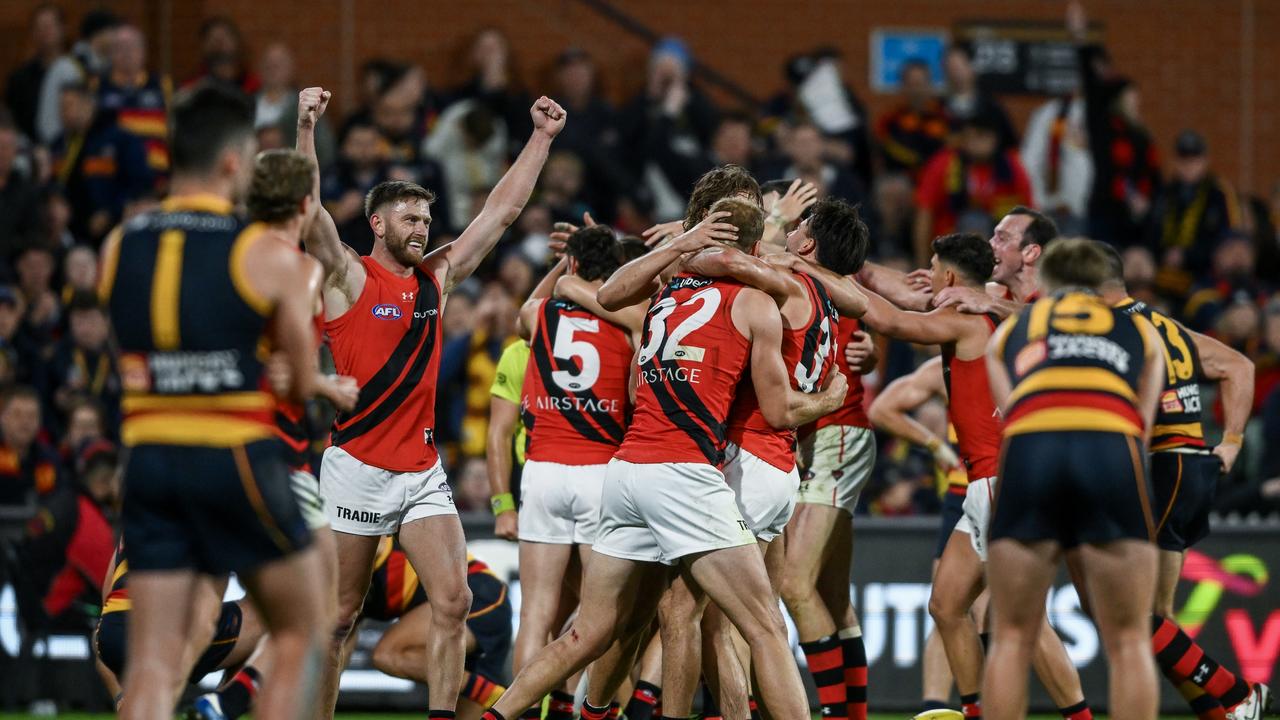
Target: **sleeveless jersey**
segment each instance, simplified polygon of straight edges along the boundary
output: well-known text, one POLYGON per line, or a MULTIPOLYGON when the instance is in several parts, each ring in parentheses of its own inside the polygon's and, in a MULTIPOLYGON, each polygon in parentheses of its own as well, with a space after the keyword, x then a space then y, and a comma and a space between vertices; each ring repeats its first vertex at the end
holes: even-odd
POLYGON ((1203 373, 1202 366, 1195 344, 1182 325, 1150 307, 1144 302, 1126 298, 1117 308, 1131 314, 1141 315, 1151 322, 1162 337, 1167 374, 1166 385, 1160 396, 1151 436, 1151 451, 1155 452, 1184 448, 1206 448, 1201 417, 1201 400, 1199 380, 1203 373))
POLYGON ((100 295, 107 305, 119 345, 121 378, 124 385, 122 439, 126 445, 158 444, 230 447, 273 436, 274 397, 266 390, 263 368, 266 331, 273 304, 255 293, 245 278, 245 252, 266 227, 260 224, 247 225, 232 215, 230 202, 207 194, 169 198, 158 210, 138 215, 121 228, 120 244, 104 258, 100 295))
POLYGON ((101 614, 105 615, 110 613, 127 611, 132 608, 127 585, 127 575, 128 569, 127 560, 124 554, 123 538, 117 542, 115 553, 116 564, 110 582, 110 588, 102 606, 101 614))
MULTIPOLYGON (((809 393, 816 391, 832 368, 830 359, 837 351, 834 331, 839 321, 839 316, 824 287, 807 274, 795 273, 807 291, 811 307, 810 318, 805 325, 792 329, 784 329, 781 347, 782 358, 794 389, 809 393)), ((790 472, 795 466, 794 444, 796 435, 794 430, 778 430, 769 425, 762 415, 748 369, 744 374, 735 395, 727 423, 727 439, 784 472, 790 472)))
MULTIPOLYGON (((276 433, 285 445, 285 458, 290 469, 315 474, 312 464, 313 442, 317 435, 306 403, 298 403, 278 397, 275 414, 276 433)), ((314 345, 317 352, 323 343, 324 327, 323 310, 313 318, 314 345)))
MULTIPOLYGON (((967 494, 967 487, 969 483, 969 477, 966 470, 962 467, 957 467, 947 472, 943 480, 946 492, 950 494, 963 496, 967 494)), ((947 441, 954 449, 958 444, 958 439, 954 424, 948 421, 947 441)))
MULTIPOLYGON (((944 383, 948 398, 948 415, 956 433, 958 453, 965 465, 967 478, 979 479, 993 477, 998 473, 1000 448, 1002 442, 1001 421, 990 391, 988 375, 984 355, 968 361, 956 358, 954 343, 942 345, 944 383)), ((985 319, 992 331, 998 326, 998 318, 986 314, 985 319)))
POLYGON ((393 472, 418 472, 434 466, 439 461, 434 439, 434 408, 441 350, 440 313, 444 296, 434 276, 417 268, 407 277, 399 277, 368 256, 360 258, 368 274, 362 293, 346 313, 325 323, 338 374, 354 377, 361 387, 355 410, 336 415, 331 442, 365 464, 393 472))
POLYGON ((1138 386, 1144 363, 1145 343, 1138 324, 1148 322, 1142 317, 1109 307, 1096 295, 1078 291, 1042 298, 1005 322, 1013 324, 1000 350, 1013 386, 1005 419, 1005 435, 1060 431, 1100 431, 1142 436, 1145 424, 1138 406, 1138 386))
POLYGON ((655 298, 647 314, 643 330, 643 344, 638 355, 636 405, 633 420, 615 457, 631 463, 722 463, 725 444, 725 423, 736 387, 749 363, 750 343, 734 326, 730 310, 744 285, 730 280, 682 274, 671 279, 655 298))
POLYGON ((847 426, 871 429, 871 424, 867 416, 864 401, 865 392, 863 384, 862 375, 849 365, 845 358, 845 349, 861 326, 858 320, 850 317, 840 317, 837 325, 836 342, 833 350, 836 364, 845 374, 848 380, 848 390, 844 402, 838 409, 808 425, 801 428, 799 433, 801 437, 806 437, 818 429, 829 426, 847 426))
POLYGON ((523 422, 528 432, 525 459, 571 465, 607 464, 623 440, 629 407, 628 381, 633 354, 627 332, 568 301, 547 298, 541 302, 523 385, 521 408, 523 422))

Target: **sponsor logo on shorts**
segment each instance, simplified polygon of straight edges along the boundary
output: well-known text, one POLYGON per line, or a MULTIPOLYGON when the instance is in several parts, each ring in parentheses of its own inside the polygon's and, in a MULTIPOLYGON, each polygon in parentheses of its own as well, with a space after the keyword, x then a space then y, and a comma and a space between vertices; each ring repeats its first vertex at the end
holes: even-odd
POLYGON ((402 312, 398 306, 390 304, 379 304, 372 309, 372 313, 374 317, 385 320, 395 320, 402 317, 402 312))
POLYGON ((376 524, 381 522, 382 516, 378 513, 360 510, 354 510, 341 506, 334 506, 340 519, 356 522, 371 524, 376 524))
POLYGON ((433 445, 434 441, 434 434, 432 428, 424 428, 423 432, 424 442, 427 446, 433 445))
POLYGON ((738 520, 737 523, 742 530, 747 531, 749 530, 748 524, 743 520, 738 520))

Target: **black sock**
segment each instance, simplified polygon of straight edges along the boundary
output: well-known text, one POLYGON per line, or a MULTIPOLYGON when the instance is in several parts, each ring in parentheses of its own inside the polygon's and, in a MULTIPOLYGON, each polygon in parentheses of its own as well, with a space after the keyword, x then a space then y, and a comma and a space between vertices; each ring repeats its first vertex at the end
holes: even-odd
POLYGON ((454 720, 456 716, 455 711, 443 710, 428 710, 428 716, 429 720, 454 720))
POLYGON ((540 701, 537 705, 524 711, 520 716, 520 720, 541 720, 542 716, 542 704, 540 701))
POLYGON ((549 702, 547 706, 546 720, 573 720, 574 714, 574 696, 557 689, 551 693, 549 702))
POLYGON ((714 696, 707 685, 704 682, 701 686, 701 698, 702 714, 703 718, 722 718, 723 715, 714 696))
POLYGON ((948 709, 948 702, 931 699, 925 699, 922 704, 922 712, 928 712, 934 710, 948 709))
POLYGON ((633 694, 624 711, 624 715, 630 720, 652 720, 653 714, 661 696, 661 688, 651 683, 641 680, 636 685, 633 694))
POLYGON ((251 706, 254 698, 261 683, 261 677, 259 672, 251 666, 245 666, 221 689, 217 691, 219 703, 225 716, 230 720, 234 720, 247 713, 251 706))

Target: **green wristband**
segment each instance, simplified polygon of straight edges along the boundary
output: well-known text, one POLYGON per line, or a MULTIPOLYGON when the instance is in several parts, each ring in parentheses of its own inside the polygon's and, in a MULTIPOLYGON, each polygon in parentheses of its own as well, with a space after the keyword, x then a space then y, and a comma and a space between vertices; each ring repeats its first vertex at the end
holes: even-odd
POLYGON ((496 516, 508 511, 515 511, 517 508, 512 494, 508 492, 497 495, 491 496, 491 508, 494 515, 496 516))

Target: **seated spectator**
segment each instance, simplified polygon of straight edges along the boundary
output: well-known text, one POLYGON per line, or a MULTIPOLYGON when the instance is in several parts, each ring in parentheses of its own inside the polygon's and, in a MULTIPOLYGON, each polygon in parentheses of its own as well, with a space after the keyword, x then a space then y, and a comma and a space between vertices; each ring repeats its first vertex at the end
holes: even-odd
POLYGON ((736 165, 749 169, 757 167, 753 138, 753 125, 751 117, 742 113, 726 113, 722 118, 713 136, 710 148, 710 165, 708 169, 728 164, 736 165))
POLYGON ((120 500, 119 454, 109 442, 98 441, 84 448, 77 460, 77 480, 41 499, 38 519, 29 523, 20 552, 29 580, 42 593, 42 607, 53 628, 73 630, 89 630, 97 618, 97 608, 115 544, 114 532, 109 519, 120 500))
POLYGON ((947 82, 945 101, 946 110, 954 128, 958 131, 963 127, 964 121, 974 117, 982 117, 991 123, 998 136, 998 146, 1001 151, 1016 150, 1019 144, 1018 136, 1006 111, 996 98, 980 87, 980 80, 973 66, 973 49, 966 44, 956 43, 948 47, 944 60, 944 70, 947 82))
POLYGON ((165 177, 169 169, 167 110, 167 96, 172 88, 169 80, 146 70, 146 43, 142 32, 134 25, 121 25, 116 30, 110 53, 110 71, 102 78, 98 87, 97 107, 105 122, 109 122, 125 133, 137 138, 145 148, 148 166, 157 182, 165 177))
POLYGON ((61 296, 62 305, 67 305, 77 293, 97 294, 97 277, 98 259, 96 251, 91 247, 84 245, 78 245, 71 248, 66 254, 63 261, 63 282, 61 296))
POLYGON ((395 78, 373 104, 369 118, 382 134, 389 146, 389 159, 396 164, 411 166, 420 159, 423 141, 428 129, 427 117, 423 114, 426 94, 426 79, 421 67, 405 65, 401 74, 395 78))
MULTIPOLYGON (((255 98, 255 127, 261 133, 264 128, 270 128, 275 133, 279 133, 278 147, 292 148, 296 143, 298 88, 295 81, 295 67, 293 54, 284 43, 276 42, 269 45, 263 50, 259 63, 261 87, 255 98)), ((330 167, 334 161, 335 143, 332 129, 327 117, 320 117, 316 127, 316 148, 319 165, 322 171, 330 167)), ((260 149, 265 149, 260 141, 260 149)))
POLYGON ((39 192, 36 184, 14 165, 18 156, 19 140, 17 129, 0 107, 0 258, 10 257, 19 247, 36 239, 40 231, 39 204, 39 192))
POLYGON ((95 400, 81 395, 71 400, 64 431, 58 448, 63 467, 75 467, 77 452, 91 442, 104 440, 107 436, 107 422, 105 412, 101 404, 95 400))
POLYGON ((80 27, 80 38, 72 48, 70 53, 55 60, 42 80, 39 103, 36 118, 36 135, 33 139, 44 145, 53 144, 64 132, 61 105, 62 88, 70 84, 82 84, 90 88, 98 77, 107 70, 111 44, 115 36, 114 30, 120 23, 119 18, 107 10, 91 10, 83 16, 80 27))
POLYGON ((488 481, 488 472, 483 458, 472 457, 464 461, 456 479, 452 483, 457 509, 462 512, 469 512, 488 511, 490 507, 490 493, 488 481))
POLYGON ((1160 261, 1162 291, 1174 297, 1184 297, 1195 279, 1203 279, 1210 265, 1214 248, 1229 233, 1242 228, 1241 209, 1233 187, 1211 172, 1207 143, 1200 134, 1191 130, 1185 130, 1177 136, 1172 175, 1161 189, 1151 213, 1147 240, 1160 261))
POLYGON ((1208 332, 1215 326, 1221 313, 1237 302, 1246 304, 1259 305, 1267 294, 1268 289, 1256 275, 1256 261, 1252 243, 1249 238, 1238 234, 1231 234, 1226 237, 1213 252, 1210 274, 1197 290, 1193 291, 1182 310, 1182 318, 1190 328, 1199 332, 1208 332))
POLYGON ((504 121, 485 104, 475 99, 462 99, 446 108, 422 146, 423 155, 436 162, 443 171, 444 195, 447 199, 449 225, 442 225, 455 234, 460 233, 478 213, 489 193, 503 175, 507 166, 507 134, 504 121))
POLYGON ((1029 119, 1024 136, 1020 156, 1031 180, 1035 204, 1055 220, 1063 237, 1086 233, 1089 196, 1093 177, 1093 163, 1089 150, 1084 99, 1078 94, 1052 99, 1035 110, 1029 119))
POLYGON ((46 495, 56 490, 63 480, 62 473, 57 454, 39 439, 42 418, 40 397, 30 386, 16 386, 6 394, 0 407, 0 504, 19 505, 29 502, 34 497, 46 495))
POLYGON ((1156 307, 1163 307, 1168 315, 1173 316, 1175 312, 1167 309, 1165 300, 1157 295, 1156 288, 1157 268, 1154 257, 1149 249, 1140 245, 1135 245, 1126 249, 1122 254, 1124 269, 1124 282, 1130 296, 1156 307))
MULTIPOLYGON (((1268 398, 1275 390, 1280 389, 1280 298, 1272 298, 1263 309, 1259 347, 1255 351, 1252 358, 1255 363, 1255 375, 1254 414, 1261 413, 1268 398)), ((1270 438, 1280 436, 1264 436, 1270 438)))
POLYGON ((528 110, 532 100, 520 86, 519 74, 515 68, 509 40, 500 29, 489 27, 479 30, 469 44, 467 59, 470 79, 453 93, 454 101, 473 100, 485 106, 493 116, 502 120, 500 127, 505 131, 503 147, 511 150, 514 156, 533 128, 528 110))
POLYGON ((20 330, 24 343, 29 343, 28 359, 41 367, 52 356, 54 341, 61 327, 63 309, 57 294, 53 289, 53 278, 57 263, 53 251, 42 246, 31 246, 20 251, 15 263, 19 289, 23 297, 25 310, 20 330))
POLYGON ((777 171, 769 173, 774 177, 787 178, 798 178, 817 187, 820 197, 835 197, 854 204, 863 202, 865 198, 865 188, 849 166, 837 164, 827 160, 824 137, 818 127, 810 123, 800 123, 789 128, 785 134, 783 144, 785 159, 777 171))
POLYGON ((591 210, 582 200, 584 180, 584 165, 577 156, 567 151, 556 150, 551 153, 539 178, 537 192, 538 202, 547 206, 553 222, 581 223, 583 215, 591 210))
POLYGON ((25 311, 25 307, 21 295, 11 285, 0 285, 0 394, 7 392, 17 382, 29 382, 31 369, 35 366, 35 355, 26 337, 20 332, 25 311))
POLYGON ((39 232, 33 241, 27 244, 33 244, 56 248, 69 248, 79 243, 71 230, 72 209, 61 189, 55 185, 48 185, 41 190, 39 213, 40 223, 39 232))
POLYGON ((997 219, 1017 205, 1032 205, 1030 182, 1014 150, 1000 150, 999 120, 991 116, 973 114, 961 122, 957 147, 940 152, 926 165, 916 192, 915 260, 926 265, 931 254, 930 243, 934 237, 954 232, 960 227, 989 236, 997 219))
POLYGON ((237 25, 229 17, 215 16, 205 20, 200 29, 199 36, 201 63, 199 73, 187 83, 188 87, 203 81, 220 82, 239 90, 248 96, 253 96, 259 89, 262 81, 247 67, 243 38, 237 25))
POLYGON ((45 397, 51 399, 55 414, 47 420, 52 421, 64 419, 78 397, 87 397, 100 403, 112 425, 118 420, 122 389, 115 357, 109 348, 110 326, 105 310, 100 304, 96 293, 83 291, 74 294, 66 309, 69 332, 59 341, 47 368, 44 382, 45 397))
POLYGON ((38 138, 36 121, 43 81, 52 64, 63 54, 66 37, 65 15, 60 7, 52 3, 41 3, 32 13, 29 26, 29 36, 33 51, 30 58, 11 72, 6 80, 5 103, 13 114, 15 123, 21 133, 32 139, 38 138))
POLYGON ((339 227, 356 217, 364 217, 364 197, 372 187, 386 180, 390 163, 387 154, 387 147, 378 129, 370 123, 357 122, 346 125, 341 143, 339 157, 333 168, 324 175, 322 186, 322 200, 339 227))
POLYGON ((155 184, 143 143, 95 112, 95 96, 86 85, 68 85, 62 92, 63 123, 66 130, 52 146, 55 179, 72 206, 72 231, 74 236, 98 242, 124 217, 127 207, 153 195, 155 184))
POLYGON ((902 173, 889 173, 878 176, 873 189, 871 209, 866 214, 866 221, 871 228, 871 236, 876 242, 876 254, 883 258, 895 257, 908 258, 913 256, 914 226, 915 219, 914 192, 910 177, 902 173))
POLYGON ((554 76, 555 98, 575 120, 567 124, 556 139, 556 147, 574 153, 584 162, 586 175, 585 198, 587 204, 600 212, 596 219, 609 223, 615 218, 617 197, 634 191, 634 181, 620 158, 618 116, 616 110, 600 91, 596 64, 586 52, 577 48, 568 48, 557 57, 554 76))
POLYGON ((901 101, 895 108, 881 116, 877 122, 876 133, 885 170, 906 172, 912 179, 917 178, 926 163, 946 145, 949 132, 948 118, 942 102, 936 98, 930 68, 923 60, 913 59, 903 63, 899 77, 901 101))
POLYGON ((485 455, 489 402, 488 390, 492 384, 497 362, 504 348, 515 339, 515 320, 518 307, 504 285, 491 281, 484 288, 471 316, 471 326, 445 343, 441 357, 439 387, 448 389, 437 398, 437 439, 445 441, 454 461, 485 455))

